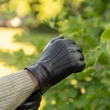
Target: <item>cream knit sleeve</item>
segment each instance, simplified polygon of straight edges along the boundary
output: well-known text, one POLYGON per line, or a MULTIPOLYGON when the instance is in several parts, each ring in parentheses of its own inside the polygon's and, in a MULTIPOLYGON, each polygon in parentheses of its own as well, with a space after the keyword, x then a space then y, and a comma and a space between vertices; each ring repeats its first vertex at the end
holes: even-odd
POLYGON ((27 71, 23 70, 19 72, 16 72, 18 73, 8 75, 0 78, 0 110, 14 110, 21 104, 33 93, 35 88, 34 87, 34 86, 30 77, 26 72, 27 71))

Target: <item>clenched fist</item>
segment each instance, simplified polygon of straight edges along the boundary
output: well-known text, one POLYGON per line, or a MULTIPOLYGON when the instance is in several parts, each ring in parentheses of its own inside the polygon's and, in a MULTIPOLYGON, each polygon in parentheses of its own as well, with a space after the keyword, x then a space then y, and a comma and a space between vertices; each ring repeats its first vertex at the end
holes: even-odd
POLYGON ((64 37, 59 37, 54 39, 53 39, 48 43, 44 49, 44 50, 41 56, 38 61, 37 61, 33 64, 26 68, 27 69, 32 72, 32 73, 36 78, 38 81, 40 86, 40 90, 42 94, 46 92, 49 88, 62 80, 68 76, 73 73, 81 72, 85 67, 84 58, 81 48, 73 41, 68 39, 64 39, 64 37))

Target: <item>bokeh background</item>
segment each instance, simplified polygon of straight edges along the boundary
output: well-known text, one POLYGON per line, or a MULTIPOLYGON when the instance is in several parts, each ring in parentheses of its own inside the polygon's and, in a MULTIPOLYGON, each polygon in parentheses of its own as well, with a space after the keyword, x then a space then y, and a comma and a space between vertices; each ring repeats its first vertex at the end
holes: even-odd
POLYGON ((110 0, 0 0, 0 77, 4 76, 8 74, 13 73, 20 70, 36 61, 40 56, 44 47, 50 39, 62 35, 73 40, 82 47, 85 58, 86 65, 86 69, 82 72, 77 74, 73 74, 68 77, 50 89, 43 95, 41 105, 39 110, 110 110, 110 28, 107 28, 107 32, 104 31, 110 22, 110 0), (106 32, 103 34, 101 33, 106 32))

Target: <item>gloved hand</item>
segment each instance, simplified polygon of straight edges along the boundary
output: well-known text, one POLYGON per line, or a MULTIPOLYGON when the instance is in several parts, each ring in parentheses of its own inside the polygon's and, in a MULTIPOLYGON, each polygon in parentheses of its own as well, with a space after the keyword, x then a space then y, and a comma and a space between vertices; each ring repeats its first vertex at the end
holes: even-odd
POLYGON ((40 106, 41 96, 40 91, 37 91, 35 92, 26 100, 24 104, 20 105, 16 110, 38 110, 39 106, 40 106))
POLYGON ((53 39, 48 43, 43 52, 39 60, 33 64, 26 68, 27 69, 32 72, 38 81, 40 86, 40 89, 42 94, 46 92, 49 88, 62 80, 72 73, 75 73, 80 72, 85 68, 84 57, 82 53, 82 51, 80 47, 73 41, 68 39, 64 39, 64 37, 60 37, 53 39))

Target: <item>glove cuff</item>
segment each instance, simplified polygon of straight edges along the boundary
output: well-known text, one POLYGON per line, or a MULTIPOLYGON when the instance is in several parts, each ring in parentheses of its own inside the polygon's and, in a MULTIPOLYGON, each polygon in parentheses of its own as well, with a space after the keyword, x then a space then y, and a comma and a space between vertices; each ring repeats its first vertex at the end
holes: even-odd
POLYGON ((24 69, 28 69, 31 73, 32 72, 34 76, 35 76, 39 83, 40 87, 41 94, 44 94, 50 87, 50 79, 51 79, 49 75, 49 73, 46 67, 45 68, 45 63, 44 62, 42 63, 35 63, 30 66, 24 69))

